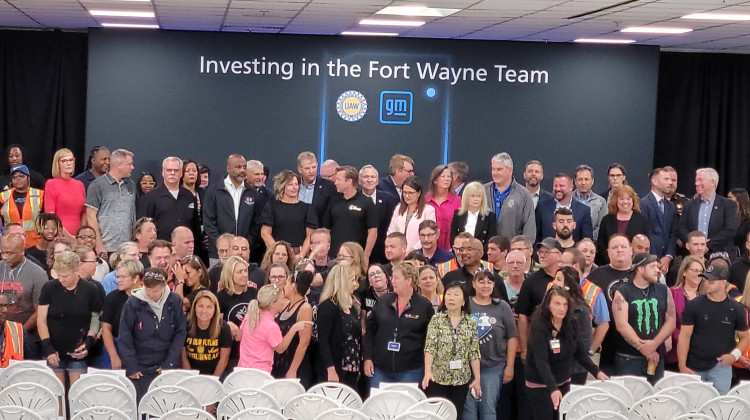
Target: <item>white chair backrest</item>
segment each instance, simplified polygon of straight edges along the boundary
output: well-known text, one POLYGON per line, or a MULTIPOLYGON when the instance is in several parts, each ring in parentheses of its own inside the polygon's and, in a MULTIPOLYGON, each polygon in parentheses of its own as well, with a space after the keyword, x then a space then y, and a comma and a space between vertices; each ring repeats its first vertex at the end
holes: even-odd
POLYGON ((341 407, 339 403, 333 399, 320 394, 302 394, 289 400, 282 410, 282 414, 288 419, 293 420, 313 420, 318 414, 331 409, 341 407))
POLYGON ((570 391, 566 394, 563 397, 558 410, 560 418, 562 420, 564 416, 568 413, 573 403, 584 397, 591 395, 604 393, 608 393, 608 391, 593 387, 573 385, 571 385, 570 391))
POLYGON ((628 406, 632 405, 634 401, 634 398, 631 392, 621 383, 614 381, 604 381, 596 380, 596 381, 587 382, 586 386, 604 390, 618 398, 628 406))
MULTIPOLYGON (((17 370, 10 374, 5 381, 4 386, 8 386, 19 383, 32 383, 40 385, 51 391, 58 399, 58 403, 61 407, 61 412, 64 413, 66 405, 65 393, 65 389, 63 385, 54 373, 50 369, 34 367, 30 367, 17 370)), ((18 364, 14 366, 20 366, 18 364)))
POLYGON ((737 396, 747 401, 750 401, 750 381, 740 381, 740 383, 731 389, 727 394, 727 396, 737 396))
POLYGON ((399 415, 393 420, 442 420, 443 418, 439 415, 435 413, 427 411, 421 410, 410 411, 410 412, 399 415))
POLYGON ((685 382, 680 387, 687 391, 688 398, 680 401, 684 403, 689 412, 697 412, 700 407, 707 402, 715 398, 720 396, 719 392, 710 384, 705 382, 685 382))
POLYGON ((699 408, 698 413, 705 414, 717 420, 741 420, 750 419, 750 403, 735 396, 720 396, 709 401, 699 408))
POLYGON ((253 408, 244 409, 233 416, 228 420, 288 420, 281 413, 268 408, 258 407, 253 408))
POLYGON ((123 387, 119 386, 119 382, 115 381, 114 383, 100 383, 92 384, 80 390, 75 397, 70 397, 70 402, 71 416, 90 407, 110 407, 122 412, 134 420, 137 414, 135 397, 127 390, 123 387))
POLYGON ((87 373, 91 374, 93 373, 97 374, 101 374, 117 376, 127 377, 126 371, 123 369, 101 369, 92 367, 88 367, 87 369, 87 373))
POLYGON ((26 369, 46 369, 51 373, 55 373, 47 366, 46 361, 37 361, 25 360, 21 361, 15 360, 10 360, 8 366, 0 370, 0 386, 5 386, 6 381, 9 376, 19 371, 26 369))
POLYGON ((369 418, 361 412, 361 411, 346 407, 340 407, 328 410, 327 410, 317 415, 314 420, 369 420, 369 418))
POLYGON ((26 408, 18 406, 0 406, 0 420, 42 420, 42 417, 35 413, 33 410, 26 408))
POLYGON ((267 372, 252 368, 235 368, 233 372, 226 377, 223 384, 227 394, 237 390, 250 388, 255 389, 259 389, 266 383, 274 380, 274 378, 267 372))
POLYGON ((432 397, 418 402, 408 410, 426 411, 434 413, 444 420, 457 420, 457 410, 452 402, 444 398, 438 398, 432 397))
POLYGON ((44 386, 33 383, 18 383, 5 387, 0 393, 0 405, 19 406, 30 409, 39 415, 44 418, 57 418, 60 412, 60 405, 58 401, 58 397, 51 391, 44 386))
POLYGON ((655 393, 663 389, 675 386, 679 386, 684 383, 689 382, 700 382, 701 380, 700 376, 696 375, 670 372, 665 372, 664 377, 655 384, 654 387, 655 393))
POLYGON ((173 410, 166 413, 160 417, 160 420, 215 420, 213 416, 204 410, 197 408, 179 408, 174 410, 173 410))
POLYGON ((636 418, 656 420, 670 420, 676 416, 689 413, 689 411, 683 403, 678 399, 672 396, 663 394, 657 394, 645 397, 634 404, 629 411, 631 417, 636 418))
POLYGON ((342 406, 357 409, 361 409, 363 403, 361 398, 355 390, 348 386, 340 383, 329 383, 321 383, 311 387, 308 391, 309 394, 317 394, 326 396, 336 401, 342 406))
POLYGON ((91 407, 80 412, 74 415, 70 420, 132 420, 132 417, 116 409, 109 407, 91 407))
POLYGON ((116 375, 109 375, 103 374, 96 372, 98 373, 89 373, 81 375, 79 379, 70 387, 68 394, 68 399, 72 401, 78 394, 81 390, 89 386, 97 384, 116 384, 126 389, 135 400, 136 396, 136 390, 131 380, 124 376, 116 375))
POLYGON ((259 388, 274 397, 281 407, 285 406, 290 399, 294 397, 305 393, 305 389, 297 379, 276 379, 268 383, 259 388))
POLYGON ((361 411, 372 419, 377 420, 383 420, 394 419, 399 415, 404 413, 417 403, 416 399, 407 393, 399 391, 384 390, 374 395, 371 395, 364 403, 361 411))
POLYGON ((628 413, 628 408, 620 399, 608 393, 600 393, 586 396, 579 399, 570 406, 567 415, 567 420, 577 420, 587 414, 599 411, 607 411, 616 412, 625 415, 628 413))
POLYGON ((183 408, 187 407, 200 408, 200 403, 197 396, 185 388, 174 385, 163 385, 147 392, 138 404, 138 415, 140 419, 145 415, 147 419, 153 417, 160 417, 164 414, 177 408, 183 408))
POLYGON ((267 408, 281 413, 281 408, 276 400, 267 392, 256 389, 241 389, 232 392, 225 396, 220 402, 217 409, 217 420, 225 420, 244 410, 251 408, 267 408))
POLYGON ((699 413, 689 413, 674 418, 673 420, 714 420, 714 418, 708 415, 699 413))
POLYGON ((611 377, 611 380, 622 383, 632 394, 634 401, 637 401, 649 395, 653 395, 655 391, 653 387, 645 378, 636 376, 625 375, 621 376, 615 376, 611 377))
POLYGON ((381 384, 380 390, 386 390, 403 391, 408 393, 418 401, 421 401, 427 398, 424 392, 415 385, 411 384, 403 383, 390 383, 385 385, 381 384))
POLYGON ((607 411, 599 411, 597 412, 589 413, 580 418, 579 420, 629 420, 627 416, 619 413, 607 411))
POLYGON ((200 375, 192 375, 180 380, 177 384, 177 386, 181 386, 192 392, 198 397, 201 407, 205 408, 208 406, 219 402, 225 395, 224 389, 222 384, 216 376, 200 375))
POLYGON ((170 369, 162 371, 151 383, 148 390, 150 391, 158 387, 165 385, 175 385, 181 380, 187 377, 191 376, 195 376, 199 374, 199 371, 195 370, 170 369))

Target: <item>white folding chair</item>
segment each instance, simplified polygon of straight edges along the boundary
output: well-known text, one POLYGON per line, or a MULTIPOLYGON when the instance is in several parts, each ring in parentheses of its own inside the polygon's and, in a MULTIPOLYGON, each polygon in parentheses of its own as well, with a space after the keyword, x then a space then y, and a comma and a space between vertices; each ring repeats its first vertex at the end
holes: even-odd
POLYGON ((153 380, 149 386, 148 391, 150 391, 158 387, 165 385, 177 385, 178 382, 183 379, 191 376, 195 376, 199 374, 200 371, 194 370, 169 369, 171 370, 164 370, 153 380))
POLYGON ((714 418, 708 415, 699 413, 690 413, 682 415, 681 415, 673 419, 674 420, 715 420, 714 418))
POLYGON ((588 382, 585 386, 599 389, 604 390, 613 395, 619 399, 627 405, 625 406, 630 406, 634 403, 634 398, 632 394, 626 387, 624 384, 612 380, 606 381, 595 380, 597 381, 588 382))
POLYGON ((418 401, 421 401, 427 398, 424 392, 420 389, 419 389, 417 384, 399 383, 393 383, 385 384, 381 383, 380 390, 386 390, 401 391, 406 392, 413 397, 418 401))
POLYGON ((134 386, 131 380, 124 376, 118 375, 109 375, 103 374, 96 372, 98 373, 89 373, 81 375, 79 379, 71 386, 68 392, 68 399, 71 401, 76 398, 79 392, 89 386, 97 384, 116 384, 126 389, 131 396, 135 399, 137 394, 134 386))
POLYGON ((334 399, 318 394, 302 394, 289 400, 282 410, 282 414, 287 418, 291 420, 313 420, 318 414, 331 409, 341 407, 341 405, 334 399))
POLYGON ((204 410, 197 408, 179 408, 174 410, 173 410, 166 413, 160 417, 160 420, 215 420, 213 416, 204 410))
POLYGON ((32 383, 18 383, 5 387, 0 393, 0 406, 18 406, 30 409, 42 417, 46 419, 58 418, 60 411, 60 405, 55 394, 44 386, 32 383))
POLYGON ((654 388, 645 378, 637 376, 627 375, 621 376, 614 376, 610 378, 613 381, 622 383, 631 393, 635 402, 649 395, 654 394, 654 388))
POLYGON ((437 414, 432 412, 421 410, 417 410, 415 411, 411 411, 407 413, 402 414, 396 417, 394 420, 442 420, 443 418, 437 414))
POLYGON ((417 403, 416 399, 405 392, 397 391, 384 390, 369 397, 364 403, 361 411, 372 419, 377 420, 385 420, 394 419, 399 415, 404 413, 417 403))
POLYGON ((200 403, 197 396, 185 388, 174 385, 163 385, 147 392, 143 397, 138 405, 138 413, 139 419, 146 415, 146 419, 153 418, 159 418, 164 414, 174 409, 187 407, 200 408, 200 403))
POLYGON ((6 368, 0 369, 0 387, 4 387, 6 381, 9 376, 19 371, 26 369, 44 369, 54 374, 51 368, 48 367, 46 361, 39 361, 25 360, 21 361, 15 360, 10 360, 9 364, 6 368))
POLYGON ((250 408, 241 411, 232 416, 229 420, 288 420, 282 414, 274 410, 268 408, 258 407, 250 408))
POLYGON ((281 413, 281 408, 276 400, 267 392, 256 389, 239 389, 228 394, 221 400, 217 408, 217 420, 225 420, 230 418, 244 410, 252 408, 267 408, 281 413))
POLYGON ((131 395, 129 391, 119 385, 119 383, 97 383, 80 390, 76 395, 70 397, 71 415, 92 407, 108 407, 116 409, 124 413, 134 420, 137 414, 135 397, 131 395))
POLYGON ((750 403, 747 402, 736 396, 720 396, 709 401, 699 408, 698 413, 705 414, 717 420, 743 420, 750 419, 750 403))
POLYGON ((18 383, 32 383, 44 386, 55 394, 59 401, 61 408, 61 413, 66 413, 66 407, 65 388, 56 375, 50 369, 34 367, 30 367, 13 371, 5 380, 4 386, 9 386, 18 383))
POLYGON ((628 408, 620 399, 608 393, 600 393, 586 396, 579 399, 571 405, 567 414, 567 420, 577 420, 584 415, 598 411, 607 411, 616 412, 624 415, 628 415, 628 408))
POLYGON ((608 391, 597 388, 577 385, 571 385, 569 392, 563 396, 558 410, 559 414, 559 419, 562 420, 568 413, 572 404, 582 398, 592 395, 604 393, 608 393, 608 391))
POLYGON ((43 418, 37 414, 32 410, 27 408, 16 406, 0 406, 0 420, 43 420, 43 418))
POLYGON ((675 386, 679 386, 687 382, 700 382, 701 380, 700 376, 696 375, 680 373, 669 372, 665 372, 664 377, 655 384, 654 387, 655 393, 663 389, 675 386))
POLYGON ((599 411, 597 412, 589 413, 580 418, 579 420, 629 420, 627 416, 619 413, 608 411, 599 411))
POLYGON ((677 415, 687 414, 689 411, 681 401, 674 397, 663 394, 657 394, 645 397, 634 404, 629 411, 631 417, 646 420, 670 420, 677 415))
POLYGON ((740 381, 740 383, 731 389, 727 394, 727 396, 737 396, 747 401, 750 401, 750 381, 740 381))
POLYGON ((275 380, 269 373, 258 369, 250 368, 235 368, 233 372, 226 377, 223 383, 225 391, 228 394, 236 390, 249 388, 256 389, 260 389, 265 383, 275 380))
POLYGON ((685 404, 688 412, 697 412, 702 405, 714 398, 718 397, 720 394, 711 384, 704 382, 686 382, 679 386, 664 389, 658 392, 657 395, 669 395, 676 398, 685 404))
POLYGON ((341 407, 327 410, 319 414, 314 420, 371 420, 366 416, 362 412, 352 408, 344 407, 341 407))
POLYGON ((220 401, 225 395, 224 389, 222 384, 216 376, 200 375, 193 375, 180 380, 177 385, 185 388, 192 392, 198 397, 201 407, 205 409, 207 407, 220 401))
POLYGON ((103 369, 91 367, 87 367, 87 374, 102 374, 107 375, 127 377, 126 371, 123 369, 103 369))
POLYGON ((274 397, 281 407, 285 406, 288 401, 295 396, 305 394, 305 389, 297 379, 276 379, 268 383, 259 388, 274 397))
POLYGON ((361 409, 363 403, 361 398, 355 390, 348 386, 340 383, 334 383, 329 382, 317 384, 308 390, 308 394, 317 394, 326 396, 336 401, 342 406, 357 409, 361 409))
POLYGON ((414 404, 409 410, 426 411, 434 413, 444 420, 457 420, 457 410, 452 402, 444 398, 434 398, 427 398, 414 404))
POLYGON ((80 412, 74 415, 70 420, 132 420, 132 417, 116 409, 109 407, 91 407, 80 412))

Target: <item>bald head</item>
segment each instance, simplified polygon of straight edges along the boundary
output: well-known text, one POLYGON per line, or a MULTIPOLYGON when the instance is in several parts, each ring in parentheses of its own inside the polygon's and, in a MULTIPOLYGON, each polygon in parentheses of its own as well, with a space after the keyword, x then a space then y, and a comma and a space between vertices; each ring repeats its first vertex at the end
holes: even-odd
POLYGON ((181 259, 189 255, 193 255, 194 251, 194 237, 192 231, 186 227, 180 226, 173 230, 171 237, 171 241, 173 245, 173 250, 177 258, 181 259))
POLYGON ((237 186, 245 180, 247 168, 247 162, 243 155, 237 154, 233 154, 228 157, 227 162, 227 173, 232 183, 237 186))
POLYGON ((483 246, 482 242, 477 239, 472 237, 465 240, 461 246, 461 251, 460 253, 463 264, 471 269, 475 266, 481 263, 481 258, 484 252, 483 246))
POLYGON ((512 250, 507 253, 506 259, 506 268, 508 273, 510 277, 518 278, 522 278, 525 274, 525 269, 527 260, 525 253, 519 250, 512 250))
POLYGON ((24 258, 25 242, 25 237, 19 234, 8 234, 3 237, 0 246, 0 250, 2 253, 2 260, 6 261, 10 267, 14 268, 23 262, 24 258))
POLYGON ((648 237, 642 234, 636 234, 631 241, 631 244, 633 255, 640 253, 650 253, 650 241, 648 237))
POLYGON ((235 236, 231 241, 229 253, 230 256, 237 256, 241 257, 245 261, 249 261, 250 255, 249 242, 245 237, 239 236, 235 236))

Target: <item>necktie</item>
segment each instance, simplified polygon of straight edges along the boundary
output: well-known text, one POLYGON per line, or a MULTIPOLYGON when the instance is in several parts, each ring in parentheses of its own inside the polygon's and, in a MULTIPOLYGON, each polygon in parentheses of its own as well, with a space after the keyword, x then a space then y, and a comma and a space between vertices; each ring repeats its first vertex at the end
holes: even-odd
POLYGON ((665 209, 664 204, 664 200, 662 197, 659 201, 659 208, 662 214, 664 214, 665 209))

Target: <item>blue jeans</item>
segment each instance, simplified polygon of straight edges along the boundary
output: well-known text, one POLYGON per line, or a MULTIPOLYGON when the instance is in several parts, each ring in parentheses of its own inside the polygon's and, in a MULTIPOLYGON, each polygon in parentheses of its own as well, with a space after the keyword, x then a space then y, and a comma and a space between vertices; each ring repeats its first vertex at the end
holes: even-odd
POLYGON ((391 373, 383 371, 375 367, 374 370, 374 374, 370 381, 371 388, 379 388, 381 382, 390 383, 416 383, 420 384, 424 376, 424 372, 423 368, 419 368, 400 372, 393 372, 391 373))
POLYGON ((722 366, 719 362, 712 368, 705 371, 696 371, 697 374, 700 375, 702 380, 706 382, 712 382, 715 389, 722 395, 726 395, 731 388, 732 374, 732 370, 731 366, 727 367, 722 366))
POLYGON ((492 367, 482 367, 480 370, 481 399, 478 401, 470 395, 467 396, 463 415, 463 420, 496 420, 496 407, 502 384, 502 378, 505 367, 505 363, 500 364, 492 367))
POLYGON ((630 375, 644 377, 653 385, 664 376, 664 357, 660 358, 654 375, 647 375, 647 371, 648 361, 646 357, 620 353, 616 353, 615 358, 615 369, 617 375, 630 375))

